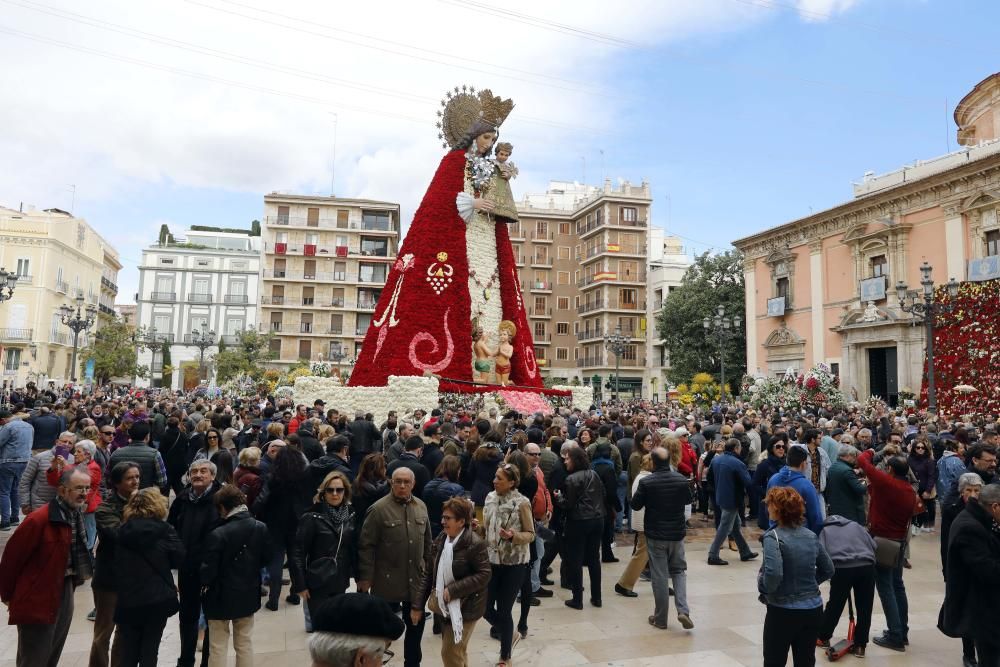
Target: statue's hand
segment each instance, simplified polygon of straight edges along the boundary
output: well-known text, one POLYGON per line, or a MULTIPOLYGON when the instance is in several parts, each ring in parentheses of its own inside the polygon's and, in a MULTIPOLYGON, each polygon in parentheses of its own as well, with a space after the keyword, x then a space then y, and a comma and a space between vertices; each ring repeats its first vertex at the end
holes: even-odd
POLYGON ((489 212, 494 210, 496 206, 494 202, 488 199, 484 198, 476 198, 473 203, 473 208, 476 210, 489 212))

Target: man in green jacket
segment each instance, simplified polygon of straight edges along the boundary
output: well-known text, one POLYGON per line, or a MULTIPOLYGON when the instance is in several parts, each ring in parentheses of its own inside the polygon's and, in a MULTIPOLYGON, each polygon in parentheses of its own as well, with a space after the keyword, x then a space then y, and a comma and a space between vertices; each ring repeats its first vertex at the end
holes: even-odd
POLYGON ((422 659, 421 644, 425 618, 421 604, 424 576, 431 566, 432 538, 426 505, 413 495, 415 477, 411 468, 399 467, 392 472, 391 493, 375 502, 369 509, 364 520, 358 545, 358 588, 360 592, 370 592, 392 603, 402 605, 404 622, 406 626, 404 645, 404 667, 418 667, 422 659))
POLYGON ((858 457, 858 450, 850 444, 840 444, 838 452, 838 457, 828 470, 825 495, 830 515, 839 515, 863 525, 866 525, 865 506, 866 485, 859 480, 854 470, 858 457))

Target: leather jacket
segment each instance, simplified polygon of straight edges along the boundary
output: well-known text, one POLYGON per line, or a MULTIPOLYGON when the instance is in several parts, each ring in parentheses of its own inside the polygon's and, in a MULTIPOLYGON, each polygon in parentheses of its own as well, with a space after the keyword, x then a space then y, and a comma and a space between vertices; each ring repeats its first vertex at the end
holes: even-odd
POLYGON ((573 472, 567 477, 562 487, 566 490, 555 499, 556 505, 562 509, 568 520, 587 520, 597 518, 603 518, 605 511, 605 488, 597 473, 590 469, 573 472))

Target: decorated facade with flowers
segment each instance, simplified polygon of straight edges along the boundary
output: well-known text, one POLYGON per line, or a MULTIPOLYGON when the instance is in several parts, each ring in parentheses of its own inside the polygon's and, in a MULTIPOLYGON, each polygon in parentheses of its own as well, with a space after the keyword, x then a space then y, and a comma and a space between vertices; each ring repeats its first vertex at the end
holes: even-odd
MULTIPOLYGON (((937 407, 944 414, 966 414, 996 412, 1000 411, 1000 321, 996 320, 1000 308, 1000 279, 981 282, 965 282, 960 285, 958 295, 951 301, 952 311, 939 314, 936 319, 934 333, 934 363, 937 407)), ((925 371, 919 401, 921 407, 927 407, 927 379, 925 362, 925 371)), ((941 304, 949 299, 946 289, 938 289, 935 294, 936 301, 941 304)))

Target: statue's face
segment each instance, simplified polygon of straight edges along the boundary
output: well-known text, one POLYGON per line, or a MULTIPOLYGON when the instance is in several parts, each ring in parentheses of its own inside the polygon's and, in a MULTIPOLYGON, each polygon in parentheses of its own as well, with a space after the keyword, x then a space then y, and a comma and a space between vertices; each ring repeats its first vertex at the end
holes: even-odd
POLYGON ((479 135, 475 140, 477 150, 481 154, 487 153, 492 147, 496 139, 496 132, 491 131, 479 135))
POLYGON ((505 330, 501 330, 499 333, 499 339, 501 343, 508 343, 510 339, 509 333, 505 330))
POLYGON ((504 163, 508 160, 510 156, 510 152, 506 151, 499 151, 496 156, 498 162, 504 163))

